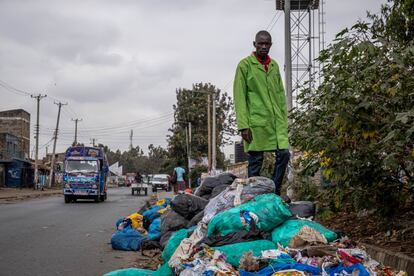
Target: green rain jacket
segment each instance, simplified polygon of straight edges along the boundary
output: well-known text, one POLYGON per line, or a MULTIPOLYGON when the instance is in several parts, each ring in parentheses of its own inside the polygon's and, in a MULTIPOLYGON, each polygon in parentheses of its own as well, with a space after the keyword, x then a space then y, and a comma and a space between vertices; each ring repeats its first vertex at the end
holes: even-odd
POLYGON ((234 83, 233 93, 235 105, 236 119, 238 130, 251 128, 253 140, 250 144, 244 141, 244 149, 246 152, 251 151, 272 151, 278 149, 288 149, 289 145, 288 140, 288 121, 286 101, 283 85, 280 74, 278 64, 272 59, 266 72, 263 65, 258 61, 254 54, 253 54, 240 61, 237 68, 234 83))

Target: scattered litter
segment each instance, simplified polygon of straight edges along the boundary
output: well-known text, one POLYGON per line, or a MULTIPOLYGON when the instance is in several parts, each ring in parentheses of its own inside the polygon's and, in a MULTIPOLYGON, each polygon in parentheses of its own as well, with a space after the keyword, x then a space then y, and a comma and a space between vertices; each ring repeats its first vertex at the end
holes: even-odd
POLYGON ((139 251, 136 258, 140 264, 140 269, 135 268, 123 269, 107 273, 103 276, 171 276, 175 275, 188 276, 220 276, 225 275, 258 276, 317 275, 329 276, 344 275, 387 275, 407 276, 405 271, 393 271, 374 260, 362 249, 357 247, 355 243, 342 235, 338 236, 335 232, 312 220, 315 216, 315 203, 307 201, 291 202, 274 194, 274 182, 266 177, 254 177, 246 179, 238 179, 232 174, 222 174, 215 177, 207 177, 192 195, 189 191, 171 198, 161 199, 152 196, 145 206, 135 213, 116 221, 116 231, 111 238, 112 249, 139 251))

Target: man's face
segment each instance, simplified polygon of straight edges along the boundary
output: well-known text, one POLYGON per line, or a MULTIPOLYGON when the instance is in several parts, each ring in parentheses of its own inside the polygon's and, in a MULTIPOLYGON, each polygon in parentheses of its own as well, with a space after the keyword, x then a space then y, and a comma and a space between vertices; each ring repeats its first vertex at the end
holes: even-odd
POLYGON ((267 35, 260 35, 256 37, 256 41, 253 43, 255 48, 256 48, 256 52, 259 57, 264 58, 267 56, 272 45, 271 39, 272 38, 267 35))

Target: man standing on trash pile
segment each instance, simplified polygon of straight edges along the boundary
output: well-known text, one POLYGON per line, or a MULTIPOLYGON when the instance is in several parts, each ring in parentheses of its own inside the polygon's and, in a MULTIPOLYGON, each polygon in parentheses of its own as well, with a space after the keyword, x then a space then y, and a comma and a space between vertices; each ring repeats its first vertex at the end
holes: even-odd
POLYGON ((266 31, 259 31, 256 35, 255 40, 253 44, 256 50, 249 56, 240 61, 237 67, 234 83, 233 95, 235 104, 236 120, 238 128, 244 141, 244 149, 249 154, 248 161, 248 177, 259 176, 263 161, 263 152, 275 152, 276 156, 273 180, 275 182, 276 194, 280 195, 280 191, 282 182, 290 156, 288 138, 288 117, 285 94, 280 74, 278 65, 268 54, 272 44, 272 39, 270 34, 266 31))

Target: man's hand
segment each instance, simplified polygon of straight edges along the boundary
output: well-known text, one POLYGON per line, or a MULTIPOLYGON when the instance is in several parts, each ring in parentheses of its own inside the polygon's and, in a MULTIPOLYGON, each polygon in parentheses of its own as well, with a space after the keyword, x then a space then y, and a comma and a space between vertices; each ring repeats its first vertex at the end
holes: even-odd
POLYGON ((253 138, 252 139, 252 134, 250 128, 245 129, 241 130, 241 135, 244 141, 245 140, 247 143, 251 143, 253 138))

